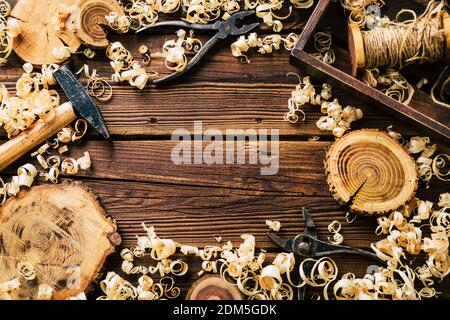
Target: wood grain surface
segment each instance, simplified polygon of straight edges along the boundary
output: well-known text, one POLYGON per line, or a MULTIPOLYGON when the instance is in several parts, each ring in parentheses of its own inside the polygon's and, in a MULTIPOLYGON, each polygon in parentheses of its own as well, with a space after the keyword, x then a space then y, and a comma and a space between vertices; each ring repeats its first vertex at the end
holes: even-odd
MULTIPOLYGON (((190 245, 202 245, 215 244, 214 235, 219 234, 226 240, 238 242, 241 233, 250 233, 256 236, 258 248, 268 250, 270 258, 280 251, 267 239, 265 219, 278 220, 283 224, 280 235, 288 237, 301 232, 304 227, 300 212, 302 206, 308 206, 313 214, 321 238, 326 240, 328 235, 327 226, 333 220, 341 221, 345 244, 366 249, 379 238, 373 234, 377 223, 373 218, 359 218, 355 223, 346 224, 344 209, 337 204, 328 190, 323 164, 326 150, 334 140, 332 136, 317 129, 315 124, 321 113, 317 106, 305 106, 307 121, 294 125, 284 122, 283 118, 291 92, 297 83, 296 77, 286 77, 288 72, 304 73, 289 64, 289 55, 286 51, 267 56, 251 55, 251 64, 243 65, 230 54, 231 38, 214 48, 196 70, 171 85, 156 88, 152 84, 142 91, 122 85, 115 85, 113 101, 98 104, 115 142, 111 143, 102 140, 92 132, 87 138, 71 147, 71 154, 75 157, 89 149, 94 167, 76 177, 94 190, 108 213, 116 220, 122 239, 122 247, 135 245, 136 236, 144 233, 140 223, 154 225, 159 235, 190 245), (173 165, 170 152, 177 142, 170 141, 173 130, 182 128, 193 131, 194 121, 203 121, 203 129, 278 129, 280 134, 280 170, 275 176, 261 176, 260 165, 173 165), (308 137, 321 136, 319 142, 309 142, 308 137)), ((422 134, 407 123, 401 123, 371 106, 363 104, 356 98, 337 90, 333 93, 344 103, 362 107, 365 116, 352 127, 385 129, 389 124, 407 136, 422 134)), ((165 30, 160 33, 142 36, 129 35, 111 36, 111 40, 120 40, 139 60, 138 47, 145 43, 152 51, 160 48, 166 39, 173 38, 173 32, 165 30)), ((372 261, 362 258, 342 255, 336 259, 341 272, 353 272, 362 276, 372 261)), ((0 79, 12 92, 16 79, 23 73, 20 60, 13 56, 0 74, 0 79)), ((177 281, 184 297, 188 289, 198 278, 196 274, 201 267, 198 260, 189 258, 190 272, 177 281)), ((420 188, 419 196, 435 201, 439 194, 448 190, 448 185, 433 180, 430 189, 420 188)), ((109 76, 112 72, 103 53, 99 52, 89 64, 97 69, 100 75, 109 76)), ((290 31, 300 33, 307 15, 301 13, 286 21, 290 31)), ((116 254, 108 259, 105 270, 120 272, 121 258, 116 254)), ((441 285, 441 298, 450 298, 450 284, 448 280, 441 285)), ((154 69, 161 72, 163 61, 154 60, 154 69)), ((16 166, 30 160, 25 157, 16 166)), ((13 167, 6 173, 13 173, 13 167)), ((265 28, 261 32, 271 32, 265 28)))

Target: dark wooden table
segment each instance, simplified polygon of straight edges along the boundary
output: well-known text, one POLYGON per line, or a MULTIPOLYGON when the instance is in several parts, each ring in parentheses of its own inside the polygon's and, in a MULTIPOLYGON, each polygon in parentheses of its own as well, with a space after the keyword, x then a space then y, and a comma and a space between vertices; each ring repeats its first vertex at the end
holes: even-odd
MULTIPOLYGON (((319 106, 305 106, 306 121, 293 126, 283 120, 291 92, 297 83, 297 78, 285 76, 290 72, 303 73, 289 64, 289 54, 285 51, 265 56, 251 54, 251 64, 242 64, 230 54, 231 39, 214 48, 195 71, 171 85, 157 88, 151 85, 142 91, 123 85, 114 86, 114 96, 111 102, 98 103, 114 141, 111 145, 93 133, 70 149, 74 158, 89 150, 94 168, 75 177, 90 186, 99 197, 106 210, 116 221, 123 240, 122 247, 134 246, 138 235, 143 235, 142 223, 155 226, 158 235, 190 245, 201 246, 217 244, 213 236, 219 235, 238 244, 242 233, 250 233, 256 237, 258 249, 266 249, 270 260, 279 250, 267 237, 265 219, 278 220, 282 225, 280 235, 290 237, 302 231, 304 226, 300 212, 302 206, 308 206, 313 214, 321 238, 326 240, 329 235, 327 227, 332 220, 340 220, 345 244, 366 249, 379 238, 374 233, 376 222, 374 218, 360 218, 350 225, 345 222, 345 212, 330 195, 324 174, 323 162, 326 148, 335 140, 332 136, 317 129, 315 123, 321 115, 319 106), (202 121, 203 129, 278 129, 280 134, 280 169, 276 176, 261 176, 260 165, 174 165, 171 160, 171 150, 178 143, 171 141, 172 132, 181 127, 193 132, 194 121, 202 121), (308 142, 310 136, 320 136, 319 142, 308 142)), ((365 117, 354 125, 352 129, 369 128, 384 129, 391 124, 406 137, 419 134, 408 125, 400 123, 371 106, 359 104, 357 99, 335 89, 334 94, 342 103, 361 107, 365 117)), ((171 31, 144 36, 127 35, 113 36, 113 40, 120 40, 139 60, 138 47, 145 43, 152 51, 161 48, 165 40, 175 36, 171 31)), ((361 257, 341 256, 335 259, 342 273, 353 272, 361 276, 373 261, 361 257)), ((13 56, 1 70, 0 79, 13 93, 16 80, 22 75, 21 62, 13 56)), ((200 270, 200 260, 189 258, 190 270, 187 275, 177 280, 183 297, 190 285, 199 277, 195 274, 200 270)), ((448 191, 448 185, 432 180, 430 189, 421 188, 420 197, 436 201, 440 193, 448 191)), ((286 23, 286 33, 293 31, 299 34, 308 14, 294 13, 286 23)), ((88 64, 98 69, 100 75, 109 77, 112 71, 104 54, 100 53, 88 64)), ((108 259, 105 270, 120 272, 121 259, 116 253, 108 259)), ((450 297, 448 281, 440 297, 450 297)), ((162 71, 162 61, 154 61, 155 70, 162 71)), ((260 34, 269 34, 270 30, 263 28, 260 34)), ((18 165, 30 160, 24 158, 18 165)))

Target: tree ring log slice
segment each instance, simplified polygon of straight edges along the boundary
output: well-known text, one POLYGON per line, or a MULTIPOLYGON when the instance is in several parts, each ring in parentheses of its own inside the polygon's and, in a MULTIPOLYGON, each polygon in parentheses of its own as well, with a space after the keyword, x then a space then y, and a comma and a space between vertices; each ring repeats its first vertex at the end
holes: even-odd
POLYGON ((114 11, 118 16, 122 16, 125 14, 123 10, 116 0, 81 0, 78 10, 73 21, 73 28, 75 33, 86 46, 99 49, 105 48, 110 44, 106 37, 107 35, 103 29, 109 25, 105 17, 114 11))
POLYGON ((116 224, 106 217, 104 211, 91 191, 80 183, 72 181, 57 185, 45 185, 34 187, 27 191, 20 192, 18 196, 10 199, 0 207, 0 284, 17 277, 17 263, 21 261, 32 263, 36 271, 36 279, 31 281, 21 280, 22 284, 16 298, 21 299, 27 299, 36 298, 37 291, 40 284, 46 284, 52 287, 54 291, 53 299, 62 300, 76 295, 88 289, 91 282, 98 277, 107 256, 114 252, 115 248, 120 242, 120 237, 116 231, 116 224))
POLYGON ((189 291, 187 295, 186 300, 243 300, 243 296, 239 289, 235 286, 227 282, 217 275, 208 275, 201 278, 194 283, 189 291))
POLYGON ((55 11, 61 4, 69 7, 72 5, 78 5, 79 0, 18 0, 17 4, 12 10, 10 19, 18 19, 21 33, 14 40, 14 50, 19 57, 25 61, 35 65, 52 64, 61 64, 65 60, 55 58, 52 53, 55 48, 67 46, 74 52, 79 49, 81 42, 71 28, 71 14, 66 23, 65 29, 61 31, 55 25, 51 23, 51 19, 55 16, 55 11))
POLYGON ((325 164, 328 184, 331 192, 336 200, 343 205, 347 204, 362 184, 367 181, 353 200, 350 211, 364 215, 380 215, 394 211, 403 206, 414 197, 418 186, 418 173, 416 165, 413 159, 400 144, 385 133, 377 130, 360 130, 348 133, 334 143, 327 153, 325 164))

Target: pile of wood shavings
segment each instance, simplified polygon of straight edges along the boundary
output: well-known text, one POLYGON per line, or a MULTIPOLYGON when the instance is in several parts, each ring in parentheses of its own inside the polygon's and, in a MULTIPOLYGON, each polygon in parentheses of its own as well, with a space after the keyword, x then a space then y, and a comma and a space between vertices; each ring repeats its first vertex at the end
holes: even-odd
POLYGON ((420 180, 426 183, 426 187, 429 188, 429 184, 433 177, 437 178, 439 180, 446 182, 450 181, 450 155, 442 153, 435 155, 437 149, 437 145, 432 143, 429 137, 421 137, 417 136, 411 137, 409 141, 405 141, 401 135, 393 130, 392 125, 387 128, 388 135, 404 146, 408 153, 415 157, 416 162, 419 172, 419 176, 420 180))
MULTIPOLYGON (((283 0, 257 0, 253 1, 247 0, 242 1, 232 0, 219 0, 215 1, 195 0, 158 0, 154 1, 134 0, 119 0, 126 16, 119 16, 115 13, 111 13, 107 19, 110 27, 114 30, 124 33, 128 32, 130 29, 135 30, 154 24, 159 20, 159 13, 171 14, 182 11, 182 19, 190 23, 196 23, 207 24, 220 19, 226 20, 231 15, 242 10, 255 10, 257 17, 261 18, 266 25, 272 27, 275 32, 280 32, 283 27, 281 20, 287 19, 291 14, 292 10, 292 6, 287 7, 288 13, 282 16, 279 12, 286 6, 287 1, 283 0)), ((289 0, 289 2, 299 9, 305 9, 309 8, 314 4, 314 0, 289 0)))
POLYGON ((291 123, 296 123, 300 120, 298 114, 299 113, 303 115, 302 121, 306 120, 306 115, 301 108, 306 104, 319 105, 321 106, 321 112, 326 115, 323 116, 318 120, 316 124, 319 129, 323 131, 331 131, 335 137, 339 137, 343 136, 345 132, 349 131, 351 127, 351 123, 362 118, 363 116, 361 109, 348 106, 344 108, 340 105, 338 99, 334 99, 333 101, 329 101, 332 97, 332 87, 327 84, 322 84, 322 90, 320 94, 316 93, 316 89, 311 83, 309 77, 300 78, 297 74, 291 74, 299 77, 299 83, 296 88, 292 93, 292 97, 288 101, 289 112, 285 116, 285 120, 291 123))
MULTIPOLYGON (((49 122, 53 120, 55 113, 55 109, 59 104, 59 95, 55 90, 51 90, 50 86, 55 85, 56 81, 53 74, 57 69, 57 65, 43 66, 41 72, 34 72, 32 64, 25 64, 23 68, 25 72, 16 83, 16 96, 11 96, 4 85, 0 83, 0 124, 6 131, 10 139, 25 131, 39 119, 49 122)), ((36 158, 43 171, 38 171, 34 165, 29 163, 22 166, 17 170, 17 175, 12 177, 11 181, 6 183, 0 178, 0 204, 4 203, 8 197, 17 195, 23 187, 30 188, 38 176, 42 176, 46 182, 58 183, 58 178, 61 173, 68 175, 76 175, 80 169, 85 171, 91 167, 91 161, 89 153, 85 152, 84 156, 78 159, 68 158, 61 159, 60 155, 69 151, 67 144, 79 140, 86 134, 88 126, 84 118, 76 121, 73 128, 69 126, 61 130, 54 139, 47 142, 30 155, 36 158), (56 150, 59 155, 52 155, 50 150, 56 150)))
MULTIPOLYGON (((192 255, 203 259, 200 275, 205 272, 218 274, 225 280, 236 286, 249 299, 274 300, 293 299, 293 288, 307 286, 323 289, 323 299, 417 299, 434 297, 437 293, 433 286, 437 280, 441 280, 450 273, 450 258, 448 253, 450 230, 450 194, 446 193, 441 195, 437 210, 431 202, 415 199, 398 212, 394 212, 388 217, 379 218, 376 233, 387 237, 371 245, 377 256, 387 264, 373 274, 368 274, 361 278, 349 273, 343 275, 338 280, 338 268, 335 262, 328 257, 303 260, 300 265, 300 280, 297 284, 292 281, 291 274, 295 266, 295 258, 293 254, 279 253, 271 263, 267 263, 265 252, 256 253, 256 245, 255 238, 248 234, 242 235, 243 242, 236 248, 230 241, 222 246, 208 246, 202 249, 196 247, 183 245, 169 239, 162 239, 157 236, 153 227, 144 227, 148 235, 138 237, 138 246, 121 252, 124 262, 122 268, 126 274, 141 274, 138 287, 134 287, 131 283, 113 273, 109 273, 101 289, 107 294, 100 299, 158 299, 165 296, 164 291, 150 278, 149 274, 158 274, 164 279, 171 279, 169 287, 174 288, 173 276, 185 275, 189 266, 180 259, 173 260, 170 258, 178 252, 186 256, 192 255), (426 264, 414 269, 410 266, 409 257, 413 258, 422 253, 427 255, 426 264), (147 255, 159 263, 153 267, 134 265, 134 260, 147 255), (430 227, 431 237, 422 237, 422 228, 430 227), (310 262, 314 265, 308 273, 303 272, 303 265, 310 262)), ((332 223, 330 229, 334 232, 339 231, 339 226, 332 223)))
POLYGON ((242 63, 250 63, 249 58, 244 54, 252 48, 258 48, 258 53, 265 55, 281 49, 281 44, 287 51, 291 51, 295 46, 299 38, 299 34, 291 33, 285 37, 277 34, 267 36, 263 38, 258 37, 257 33, 252 33, 247 36, 243 35, 239 37, 237 41, 231 45, 232 56, 240 58, 242 63))
POLYGON ((9 3, 4 0, 0 0, 0 66, 5 64, 13 49, 13 40, 20 34, 20 30, 18 26, 18 21, 14 20, 7 21, 7 17, 11 14, 11 7, 9 3))

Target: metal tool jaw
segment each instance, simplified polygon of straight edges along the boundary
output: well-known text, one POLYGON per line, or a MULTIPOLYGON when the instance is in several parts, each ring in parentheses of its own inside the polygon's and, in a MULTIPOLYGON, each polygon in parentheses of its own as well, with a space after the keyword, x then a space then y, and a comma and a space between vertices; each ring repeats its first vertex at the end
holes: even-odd
MULTIPOLYGON (((335 245, 322 241, 318 239, 317 230, 310 212, 306 208, 302 208, 303 216, 306 226, 304 232, 299 234, 292 239, 284 239, 272 233, 267 234, 271 240, 285 251, 288 252, 293 253, 304 258, 319 258, 339 254, 354 254, 370 258, 379 262, 380 260, 375 254, 361 249, 340 245, 335 245)), ((312 261, 307 261, 303 266, 303 273, 308 274, 311 270, 313 263, 312 261)), ((305 286, 298 288, 298 300, 304 300, 305 296, 305 286)))
POLYGON ((318 258, 338 254, 354 254, 367 257, 379 261, 379 258, 373 253, 356 248, 340 245, 336 245, 322 241, 317 238, 317 231, 311 215, 307 209, 303 208, 302 210, 306 226, 304 233, 299 234, 292 239, 286 240, 272 233, 267 233, 270 239, 284 250, 306 258, 318 258))
POLYGON ((154 81, 155 84, 161 84, 169 82, 189 72, 195 65, 201 61, 206 54, 215 44, 231 35, 234 36, 245 34, 252 31, 260 25, 261 23, 243 24, 244 19, 254 14, 255 10, 244 11, 238 12, 232 15, 226 21, 218 21, 212 24, 205 25, 203 24, 192 24, 182 21, 168 21, 157 23, 141 29, 136 32, 141 33, 163 27, 169 27, 186 28, 203 31, 216 31, 216 33, 201 49, 191 60, 187 65, 185 69, 179 72, 173 73, 167 76, 154 81))

